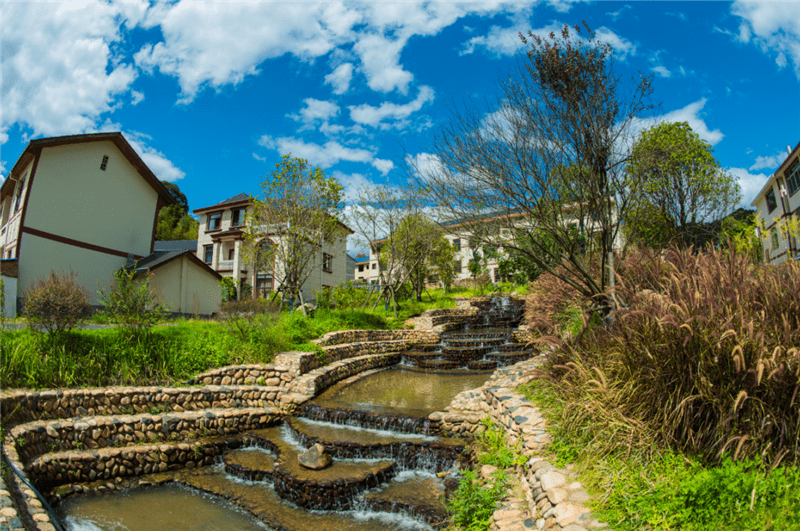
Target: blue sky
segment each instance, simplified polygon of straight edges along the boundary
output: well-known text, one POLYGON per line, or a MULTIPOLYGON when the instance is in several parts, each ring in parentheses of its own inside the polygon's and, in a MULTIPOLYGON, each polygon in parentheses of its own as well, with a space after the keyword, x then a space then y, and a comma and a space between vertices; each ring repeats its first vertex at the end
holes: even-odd
POLYGON ((5 176, 31 138, 120 129, 159 178, 177 182, 193 209, 208 206, 241 192, 256 194, 283 152, 302 157, 340 179, 350 200, 360 186, 376 184, 404 185, 399 171, 404 150, 422 156, 429 136, 448 119, 450 108, 468 98, 492 97, 498 76, 510 71, 522 46, 516 34, 530 30, 541 35, 584 20, 617 50, 617 71, 626 79, 639 72, 654 75, 653 101, 661 104, 656 119, 688 122, 698 134, 712 144, 721 165, 740 180, 746 205, 786 156, 786 146, 800 143, 800 2, 464 2, 227 2, 126 0, 122 1, 45 3, 11 1, 0 4, 2 36, 2 93, 0 123, 0 175, 5 176))

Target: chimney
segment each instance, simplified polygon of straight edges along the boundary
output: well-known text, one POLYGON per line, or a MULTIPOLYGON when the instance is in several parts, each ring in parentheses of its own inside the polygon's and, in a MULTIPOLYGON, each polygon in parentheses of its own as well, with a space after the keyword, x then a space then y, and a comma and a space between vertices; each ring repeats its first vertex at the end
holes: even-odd
POLYGON ((792 151, 791 146, 786 145, 788 146, 786 146, 787 154, 789 154, 790 155, 792 151))

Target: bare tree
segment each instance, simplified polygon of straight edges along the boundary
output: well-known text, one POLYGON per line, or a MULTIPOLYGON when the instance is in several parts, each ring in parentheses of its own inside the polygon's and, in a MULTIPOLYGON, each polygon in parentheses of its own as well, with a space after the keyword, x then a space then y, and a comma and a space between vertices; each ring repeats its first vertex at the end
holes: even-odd
POLYGON ((278 292, 282 292, 281 309, 285 299, 298 297, 305 316, 306 312, 302 292, 303 285, 312 273, 323 265, 325 250, 331 250, 346 235, 337 216, 343 211, 342 187, 335 178, 325 176, 320 168, 312 168, 305 159, 293 158, 289 155, 284 155, 269 178, 262 183, 263 200, 253 199, 253 211, 248 220, 246 235, 249 244, 247 248, 255 267, 260 270, 270 272, 278 285, 278 292))
POLYGON ((614 72, 614 53, 611 45, 597 41, 587 25, 585 39, 577 25, 574 33, 565 25, 559 37, 552 33, 546 38, 520 36, 528 51, 519 60, 517 70, 499 82, 499 96, 496 103, 480 107, 473 102, 454 114, 450 122, 438 131, 427 156, 407 157, 413 181, 441 209, 448 212, 454 224, 485 244, 496 245, 525 256, 544 271, 550 271, 596 303, 595 308, 606 314, 613 306, 613 301, 603 295, 613 282, 613 249, 618 240, 622 220, 637 187, 626 187, 625 165, 629 161, 634 127, 653 107, 649 102, 651 77, 639 77, 626 86, 614 72))

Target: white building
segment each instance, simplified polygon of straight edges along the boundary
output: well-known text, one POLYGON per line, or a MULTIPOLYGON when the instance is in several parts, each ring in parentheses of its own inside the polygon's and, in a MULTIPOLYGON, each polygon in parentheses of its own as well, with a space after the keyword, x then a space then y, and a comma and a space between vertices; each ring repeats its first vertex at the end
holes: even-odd
POLYGON ((800 238, 796 229, 792 231, 792 225, 796 223, 800 208, 800 142, 793 150, 787 145, 788 156, 778 169, 768 180, 751 204, 757 210, 756 215, 759 225, 763 231, 761 239, 765 263, 779 263, 787 260, 800 258, 800 238))
POLYGON ((119 132, 65 136, 32 140, 14 165, 0 188, 0 256, 3 260, 3 278, 16 278, 15 282, 5 281, 7 298, 14 296, 18 304, 5 303, 8 308, 16 307, 35 281, 49 276, 51 271, 61 274, 74 273, 76 281, 88 290, 91 305, 99 305, 98 284, 107 290, 112 283, 114 271, 137 262, 161 266, 159 272, 154 271, 153 285, 165 287, 163 301, 172 312, 209 315, 218 309, 220 294, 216 275, 200 262, 189 257, 189 253, 154 254, 154 242, 159 209, 176 201, 119 132))
MULTIPOLYGON (((197 247, 197 257, 221 275, 235 279, 238 296, 249 291, 256 297, 267 297, 273 290, 278 288, 276 277, 280 279, 282 272, 282 264, 272 264, 271 268, 258 267, 259 271, 255 270, 252 260, 247 258, 245 232, 245 215, 252 210, 250 195, 242 193, 211 206, 199 208, 192 211, 200 217, 197 247)), ((346 237, 353 231, 340 222, 340 237, 333 242, 324 242, 317 250, 318 256, 313 257, 313 270, 302 286, 303 300, 310 301, 315 299, 314 292, 333 287, 347 280, 347 268, 346 237)), ((267 245, 282 244, 274 235, 266 234, 262 244, 267 245)))

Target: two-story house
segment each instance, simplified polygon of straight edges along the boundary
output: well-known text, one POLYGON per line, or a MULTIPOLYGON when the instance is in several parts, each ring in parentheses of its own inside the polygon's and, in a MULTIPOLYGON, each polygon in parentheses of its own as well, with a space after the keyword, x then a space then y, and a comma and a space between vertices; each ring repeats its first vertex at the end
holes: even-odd
MULTIPOLYGON (((267 266, 254 263, 254 253, 245 252, 248 244, 245 235, 246 214, 252 210, 250 195, 242 193, 214 205, 195 209, 193 213, 200 217, 197 247, 197 256, 219 274, 235 280, 238 297, 267 297, 273 290, 278 289, 283 265, 276 262, 267 266)), ((314 266, 310 275, 302 287, 303 297, 306 301, 314 300, 314 292, 333 287, 347 280, 346 236, 353 231, 341 223, 341 237, 332 242, 327 242, 315 251, 314 266)), ((259 245, 269 246, 284 244, 273 234, 265 234, 259 245)))
POLYGON ((787 145, 787 157, 756 196, 750 205, 756 207, 756 216, 762 229, 761 240, 765 263, 777 264, 788 260, 800 258, 800 236, 796 226, 800 211, 800 143, 793 149, 787 145))
POLYGON ((6 287, 6 296, 16 298, 16 304, 7 304, 8 310, 20 308, 26 292, 37 279, 46 278, 52 272, 74 275, 77 282, 89 291, 91 304, 99 305, 98 287, 109 289, 115 271, 127 266, 149 262, 160 270, 153 283, 170 289, 164 300, 170 310, 180 313, 211 314, 218 308, 220 293, 215 273, 185 252, 154 256, 154 244, 158 212, 161 207, 172 204, 175 200, 119 132, 65 136, 32 140, 14 165, 0 188, 0 253, 4 277, 15 278, 13 293, 6 287))

